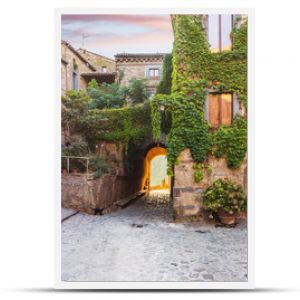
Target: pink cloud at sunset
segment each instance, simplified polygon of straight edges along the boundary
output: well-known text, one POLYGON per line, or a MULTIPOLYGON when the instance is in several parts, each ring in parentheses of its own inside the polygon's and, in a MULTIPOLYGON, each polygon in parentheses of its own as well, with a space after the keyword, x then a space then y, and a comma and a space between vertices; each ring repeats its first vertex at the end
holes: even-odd
POLYGON ((83 46, 88 50, 113 58, 115 54, 125 52, 132 53, 171 52, 173 40, 173 35, 171 21, 169 15, 101 15, 63 15, 62 19, 61 34, 63 39, 71 43, 75 48, 79 48, 83 46))

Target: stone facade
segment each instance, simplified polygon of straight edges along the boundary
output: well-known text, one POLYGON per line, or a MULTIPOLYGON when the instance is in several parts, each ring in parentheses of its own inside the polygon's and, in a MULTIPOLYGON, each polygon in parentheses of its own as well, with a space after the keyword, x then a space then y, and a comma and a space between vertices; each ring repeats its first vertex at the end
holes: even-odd
POLYGON ((120 143, 119 145, 113 143, 102 141, 97 144, 96 154, 110 164, 113 169, 107 174, 103 174, 100 178, 96 178, 91 174, 72 174, 62 175, 61 182, 61 192, 62 206, 65 208, 70 208, 92 214, 97 213, 106 214, 112 212, 118 208, 115 204, 116 201, 126 198, 136 193, 141 191, 143 179, 143 166, 141 166, 141 172, 135 171, 131 173, 125 171, 124 159, 125 145, 120 143))
POLYGON ((105 57, 88 51, 83 49, 76 50, 68 43, 64 41, 61 41, 61 94, 65 95, 66 91, 71 90, 85 90, 87 87, 89 82, 93 79, 97 80, 98 83, 111 83, 115 82, 116 76, 115 64, 114 60, 105 57))
POLYGON ((121 75, 121 85, 127 86, 129 84, 130 80, 134 78, 139 79, 147 79, 147 88, 150 95, 154 95, 156 88, 160 81, 162 72, 162 67, 164 54, 159 53, 151 54, 128 54, 124 53, 115 55, 116 63, 116 70, 123 74, 123 78, 121 75))
POLYGON ((109 58, 93 52, 89 51, 85 49, 80 48, 80 49, 76 50, 88 61, 97 69, 97 72, 110 73, 115 72, 116 70, 116 65, 115 60, 109 58))
POLYGON ((87 83, 85 79, 81 75, 81 73, 88 72, 93 72, 97 70, 82 56, 68 43, 62 40, 61 45, 61 92, 63 96, 67 90, 71 90, 73 89, 77 90, 86 89, 87 83))
POLYGON ((218 159, 214 157, 209 157, 208 164, 211 168, 211 173, 204 172, 204 177, 202 181, 197 184, 194 180, 194 162, 192 158, 190 150, 187 149, 182 151, 178 159, 180 163, 175 166, 174 175, 175 178, 173 190, 174 215, 176 220, 182 220, 192 218, 197 219, 195 220, 203 219, 202 200, 202 192, 211 185, 214 180, 221 178, 221 179, 226 177, 232 181, 242 186, 246 191, 247 187, 247 176, 246 159, 239 169, 232 169, 228 168, 225 158, 218 159))

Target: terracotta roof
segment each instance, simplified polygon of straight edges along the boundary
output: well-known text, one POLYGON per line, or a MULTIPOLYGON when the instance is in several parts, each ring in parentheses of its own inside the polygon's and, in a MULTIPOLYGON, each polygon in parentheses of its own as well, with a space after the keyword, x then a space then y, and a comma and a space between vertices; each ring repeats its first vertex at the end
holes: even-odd
POLYGON ((61 40, 61 43, 66 45, 71 51, 85 63, 89 66, 91 70, 96 71, 96 68, 87 60, 69 43, 63 40, 61 40))
POLYGON ((100 82, 102 82, 113 83, 115 80, 116 75, 117 77, 117 72, 108 73, 100 72, 87 72, 79 74, 84 78, 88 80, 89 79, 95 79, 100 82))

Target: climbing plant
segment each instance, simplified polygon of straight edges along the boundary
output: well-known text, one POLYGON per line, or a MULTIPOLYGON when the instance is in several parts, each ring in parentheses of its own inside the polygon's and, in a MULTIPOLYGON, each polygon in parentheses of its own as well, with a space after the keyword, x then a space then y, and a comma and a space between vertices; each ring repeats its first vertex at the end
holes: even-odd
POLYGON ((246 119, 239 116, 237 116, 234 121, 232 126, 228 127, 222 126, 215 132, 214 137, 214 148, 213 153, 217 158, 224 157, 226 158, 228 166, 234 169, 239 168, 245 156, 247 147, 247 124, 246 119))
MULTIPOLYGON (((169 95, 157 94, 151 103, 152 129, 154 138, 158 139, 162 133, 164 114, 171 114, 171 128, 167 136, 168 152, 168 165, 170 173, 180 153, 184 148, 189 148, 196 163, 204 163, 210 153, 218 157, 226 157, 228 166, 232 168, 238 168, 245 157, 247 140, 246 119, 238 116, 230 127, 217 129, 217 133, 208 123, 204 113, 208 89, 218 92, 232 92, 236 93, 241 103, 246 107, 247 97, 247 23, 243 24, 239 29, 235 28, 232 33, 233 46, 232 51, 224 51, 216 54, 210 51, 201 15, 172 15, 172 21, 174 36, 174 43, 172 55, 172 93, 169 95), (163 113, 159 108, 164 107, 163 113)), ((201 177, 201 170, 196 168, 195 173, 196 181, 201 177)))
POLYGON ((101 110, 97 109, 89 110, 81 124, 81 131, 90 145, 91 149, 94 149, 96 144, 100 140, 121 143, 128 145, 129 141, 136 146, 140 145, 148 136, 151 136, 151 130, 150 107, 148 102, 143 104, 116 109, 105 109, 101 110))
POLYGON ((246 117, 237 116, 231 126, 213 129, 205 118, 205 107, 208 91, 234 93, 238 96, 241 106, 247 107, 247 23, 242 24, 239 28, 234 28, 231 35, 232 41, 232 51, 225 51, 218 53, 212 53, 206 36, 201 15, 173 15, 172 20, 174 35, 174 43, 172 55, 166 55, 164 60, 163 75, 156 94, 149 103, 146 99, 142 82, 135 83, 132 89, 125 89, 117 85, 99 85, 94 81, 90 82, 87 93, 73 91, 69 92, 62 102, 62 118, 63 126, 84 137, 91 151, 95 150, 96 143, 101 140, 125 144, 128 151, 129 145, 137 148, 152 135, 156 140, 160 139, 162 133, 167 134, 168 162, 168 170, 170 175, 180 153, 185 148, 190 149, 195 163, 195 180, 199 181, 206 170, 205 164, 209 155, 226 158, 228 166, 232 168, 238 168, 244 159, 246 153, 247 137, 247 128, 246 117), (131 98, 131 104, 127 103, 127 98, 131 98), (141 95, 141 101, 137 99, 137 95, 141 95))
POLYGON ((158 86, 157 87, 156 94, 171 94, 172 82, 172 54, 166 54, 164 57, 162 71, 162 77, 160 82, 158 86))
POLYGON ((146 139, 152 136, 151 127, 151 118, 149 101, 144 103, 121 108, 106 109, 92 108, 91 104, 93 100, 89 96, 89 94, 83 91, 68 91, 66 96, 62 98, 62 128, 68 131, 68 135, 72 136, 76 134, 81 136, 88 144, 90 151, 95 151, 95 148, 98 141, 107 141, 125 144, 126 148, 129 143, 134 146, 137 147, 146 139))

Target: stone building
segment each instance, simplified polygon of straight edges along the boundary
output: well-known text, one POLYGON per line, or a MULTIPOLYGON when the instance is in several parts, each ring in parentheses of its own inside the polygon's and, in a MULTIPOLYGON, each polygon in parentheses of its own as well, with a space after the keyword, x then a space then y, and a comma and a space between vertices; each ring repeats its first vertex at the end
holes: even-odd
POLYGON ((99 54, 81 48, 77 50, 84 58, 96 68, 96 72, 86 72, 81 74, 82 77, 88 82, 92 79, 96 79, 98 83, 112 83, 116 81, 117 75, 116 68, 116 64, 114 60, 99 54))
POLYGON ((82 49, 77 50, 68 42, 61 40, 61 94, 64 96, 67 90, 85 90, 87 87, 90 80, 95 79, 100 83, 104 82, 111 83, 115 81, 116 77, 115 66, 114 61, 110 59, 103 56, 99 55, 93 53, 82 49))
POLYGON ((122 53, 124 54, 115 54, 116 66, 117 71, 121 73, 120 74, 121 79, 120 83, 125 86, 129 85, 130 80, 134 78, 139 79, 147 79, 147 88, 150 97, 156 93, 156 88, 160 81, 162 72, 162 68, 164 53, 136 54, 122 53))
POLYGON ((95 72, 96 68, 86 59, 70 44, 65 41, 61 41, 61 92, 63 96, 67 90, 79 90, 87 88, 87 83, 85 79, 80 75, 83 73, 95 72))
MULTIPOLYGON (((182 93, 187 93, 181 103, 187 111, 194 107, 188 106, 201 77, 205 76, 208 84, 204 88, 207 96, 204 102, 204 116, 210 125, 209 132, 215 132, 221 127, 232 128, 236 116, 238 115, 246 121, 247 115, 246 109, 247 93, 247 32, 240 36, 240 44, 245 48, 237 49, 233 47, 231 35, 233 27, 240 28, 246 20, 245 16, 216 15, 215 20, 218 28, 212 37, 211 21, 206 15, 201 19, 204 25, 194 28, 200 21, 184 23, 185 18, 194 18, 194 16, 182 16, 172 16, 173 28, 177 28, 174 43, 177 47, 173 51, 173 65, 180 76, 175 77, 173 68, 173 80, 182 93), (188 36, 190 31, 186 24, 199 31, 197 35, 188 36), (196 55, 188 47, 201 47, 200 55, 196 55), (203 30, 206 36, 200 42, 188 40, 203 36, 203 30), (201 68, 193 68, 197 64, 207 68, 203 74, 201 68), (229 26, 222 26, 222 18, 227 20, 229 26), (186 90, 187 79, 193 84, 186 90), (213 64, 202 62, 209 59, 213 59, 213 64), (212 38, 214 38, 216 43, 214 48, 212 38), (222 52, 221 56, 214 52, 222 52), (226 35, 227 39, 221 38, 226 35), (188 63, 193 60, 193 64, 188 63)), ((97 154, 105 159, 117 162, 116 173, 103 178, 102 188, 105 193, 105 199, 101 197, 102 193, 90 194, 88 199, 77 195, 72 189, 65 189, 66 193, 63 198, 66 208, 77 197, 76 204, 78 208, 93 212, 100 209, 108 212, 116 207, 116 201, 142 191, 149 191, 150 169, 151 160, 158 155, 166 155, 171 147, 165 132, 161 132, 159 138, 149 137, 143 138, 142 144, 130 154, 133 158, 132 165, 132 175, 125 167, 125 161, 130 155, 125 156, 125 144, 112 141, 99 141, 97 147, 97 154), (115 158, 107 158, 108 155, 115 158)), ((199 181, 195 180, 195 167, 197 163, 193 158, 191 148, 185 144, 178 156, 173 168, 173 175, 170 179, 169 185, 173 200, 173 212, 176 220, 200 220, 205 217, 202 202, 203 191, 217 179, 227 178, 243 187, 247 192, 247 152, 242 151, 241 164, 233 169, 228 163, 226 154, 217 158, 212 152, 208 152, 204 162, 207 167, 202 167, 203 178, 199 181)), ((160 80, 162 70, 163 54, 116 54, 116 70, 124 73, 121 82, 124 86, 128 85, 131 78, 146 78, 148 82, 148 89, 150 93, 155 93, 156 87, 160 80)), ((157 102, 157 106, 160 114, 163 115, 165 110, 163 103, 157 102)), ((100 184, 95 181, 88 183, 96 188, 100 184)), ((238 145, 229 151, 233 152, 240 152, 238 145)), ((66 177, 62 179, 65 185, 72 180, 66 177)), ((241 137, 237 135, 236 139, 242 144, 241 137)), ((180 119, 180 127, 185 122, 180 119)), ((152 104, 157 101, 156 97, 152 100, 152 104)), ((191 127, 186 131, 191 133, 191 127)), ((180 136, 182 142, 185 136, 180 136)), ((196 121, 202 122, 201 118, 196 121)), ((70 182, 70 187, 74 186, 70 182)))
POLYGON ((89 62, 97 69, 97 72, 108 73, 112 73, 116 71, 116 65, 115 60, 112 59, 96 53, 89 51, 85 49, 79 48, 77 51, 89 62))

